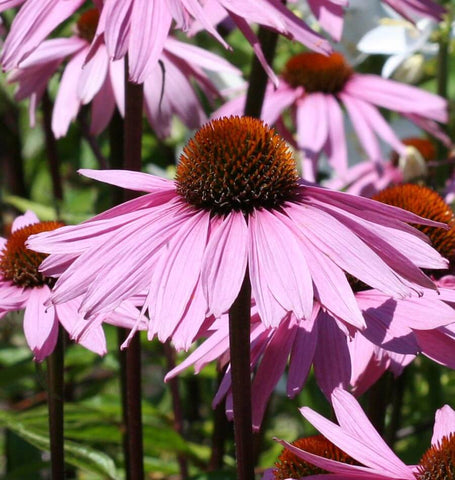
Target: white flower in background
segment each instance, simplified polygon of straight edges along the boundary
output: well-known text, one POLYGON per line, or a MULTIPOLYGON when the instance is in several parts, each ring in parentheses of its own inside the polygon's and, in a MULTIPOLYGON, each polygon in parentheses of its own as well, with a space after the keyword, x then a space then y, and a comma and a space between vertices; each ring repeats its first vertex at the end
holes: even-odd
POLYGON ((378 26, 374 28, 363 36, 357 46, 358 50, 366 54, 381 54, 389 56, 382 69, 382 76, 388 78, 392 76, 407 83, 415 83, 421 77, 423 65, 426 57, 435 55, 438 50, 438 44, 430 42, 430 38, 437 25, 434 20, 427 18, 420 19, 414 24, 395 16, 381 19, 378 26))

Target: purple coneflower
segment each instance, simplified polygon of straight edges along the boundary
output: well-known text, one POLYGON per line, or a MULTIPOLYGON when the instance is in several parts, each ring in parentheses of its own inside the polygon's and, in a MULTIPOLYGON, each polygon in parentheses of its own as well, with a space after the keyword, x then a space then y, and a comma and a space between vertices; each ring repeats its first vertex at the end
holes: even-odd
POLYGON ((188 347, 206 317, 217 318, 228 311, 238 295, 247 267, 259 316, 266 326, 276 326, 291 312, 299 320, 311 318, 315 296, 325 308, 350 323, 362 327, 364 321, 344 272, 396 298, 419 294, 422 288, 435 288, 433 283, 419 268, 445 268, 447 263, 427 242, 425 237, 404 222, 440 225, 399 209, 370 200, 310 185, 298 179, 295 162, 284 140, 273 130, 258 120, 247 117, 232 117, 215 120, 204 125, 187 144, 181 156, 175 182, 143 173, 123 171, 80 171, 86 176, 148 194, 109 210, 78 226, 66 226, 54 232, 44 233, 29 240, 31 248, 51 254, 42 264, 42 272, 58 277, 51 300, 57 304, 82 295, 81 312, 87 316, 115 309, 121 301, 145 291, 148 295, 144 307, 150 313, 149 337, 156 335, 162 342, 179 331, 178 345, 188 347))
MULTIPOLYGON (((36 108, 48 84, 50 77, 54 74, 65 59, 69 60, 63 71, 53 111, 52 128, 56 138, 66 135, 71 121, 75 119, 82 105, 91 103, 91 119, 90 132, 96 135, 105 129, 111 119, 116 105, 122 116, 124 112, 124 60, 112 61, 103 42, 98 42, 91 58, 85 63, 99 20, 99 10, 91 9, 84 12, 77 21, 76 34, 69 38, 55 38, 43 41, 8 77, 10 83, 17 82, 19 86, 14 97, 18 100, 30 97, 30 122, 34 125, 36 108)), ((191 82, 194 78, 201 92, 210 100, 221 95, 204 71, 229 73, 239 75, 239 70, 220 57, 201 48, 181 42, 169 37, 154 67, 144 81, 144 106, 149 121, 159 137, 164 138, 170 135, 171 122, 173 115, 177 115, 189 129, 199 128, 207 119, 199 98, 191 82)))
POLYGON ((52 278, 45 276, 37 270, 45 256, 24 246, 29 236, 40 232, 51 231, 61 226, 59 222, 40 222, 33 212, 28 211, 13 222, 11 234, 7 239, 0 237, 0 318, 12 311, 25 310, 23 326, 26 340, 34 355, 36 361, 41 361, 53 351, 57 340, 58 324, 62 324, 72 338, 85 347, 101 355, 106 354, 106 342, 101 325, 105 321, 124 327, 131 327, 137 319, 138 312, 134 306, 126 302, 119 306, 117 310, 108 316, 99 315, 90 323, 82 319, 78 311, 81 302, 76 298, 58 305, 47 305, 51 294, 51 287, 54 282, 52 278))
POLYGON ((352 395, 341 389, 336 389, 332 395, 332 402, 338 424, 332 422, 308 407, 301 407, 300 412, 329 441, 325 443, 325 448, 316 449, 310 440, 307 444, 309 448, 301 442, 302 448, 284 441, 278 440, 293 456, 287 458, 290 464, 283 462, 277 463, 277 468, 268 471, 264 479, 298 479, 310 476, 316 480, 348 479, 388 480, 392 479, 403 480, 444 480, 453 477, 453 459, 455 452, 455 411, 447 404, 436 412, 431 446, 423 455, 418 465, 407 465, 401 461, 384 441, 370 422, 357 401, 352 395), (291 464, 295 460, 302 465, 291 464), (298 473, 293 477, 293 471, 298 473))
MULTIPOLYGON (((376 161, 382 161, 382 155, 377 136, 392 146, 399 153, 405 153, 405 146, 398 138, 380 113, 378 107, 385 108, 403 114, 415 122, 424 119, 432 122, 418 124, 422 127, 434 132, 435 126, 434 121, 447 122, 447 102, 443 98, 412 86, 406 85, 374 75, 355 73, 339 52, 327 56, 312 52, 305 52, 292 57, 287 63, 281 77, 279 86, 275 89, 270 83, 266 93, 262 114, 262 118, 268 123, 272 125, 278 121, 283 111, 290 107, 296 128, 296 147, 304 153, 303 174, 306 179, 314 181, 317 171, 317 161, 321 153, 325 152, 332 167, 341 175, 345 174, 347 169, 347 144, 342 107, 346 109, 355 131, 369 159, 376 161)), ((214 113, 214 117, 241 113, 246 98, 242 96, 227 103, 214 113)), ((279 122, 280 127, 287 138, 293 138, 292 133, 286 130, 285 123, 279 122)))
MULTIPOLYGON (((99 41, 105 42, 109 57, 118 61, 128 53, 130 79, 135 82, 142 83, 153 68, 161 55, 173 21, 178 29, 188 31, 195 19, 212 35, 225 46, 228 46, 217 31, 210 14, 213 7, 223 9, 235 23, 252 45, 258 57, 271 75, 272 73, 264 58, 260 45, 250 23, 257 23, 302 43, 310 49, 324 53, 331 51, 329 42, 313 31, 299 18, 286 8, 280 0, 214 0, 203 6, 199 1, 181 0, 170 2, 163 0, 107 0, 103 3, 99 0, 95 3, 102 11, 96 34, 92 44, 95 48, 99 41)), ((35 49, 55 28, 69 17, 83 4, 85 0, 26 0, 15 19, 5 43, 1 60, 4 70, 10 70, 15 67, 35 49)))

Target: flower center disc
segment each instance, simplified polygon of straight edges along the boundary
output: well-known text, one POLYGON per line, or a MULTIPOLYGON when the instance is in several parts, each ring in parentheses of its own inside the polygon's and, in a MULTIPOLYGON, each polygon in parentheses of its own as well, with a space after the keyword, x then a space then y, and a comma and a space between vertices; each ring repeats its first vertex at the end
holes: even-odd
POLYGON ((177 192, 190 204, 215 214, 223 215, 233 211, 241 211, 248 215, 255 209, 263 208, 270 209, 279 208, 285 201, 293 199, 296 195, 298 178, 294 159, 285 141, 272 129, 259 120, 248 117, 231 117, 214 120, 204 125, 184 147, 176 173, 177 192))
POLYGON ((291 58, 286 64, 283 74, 284 79, 293 87, 303 86, 306 92, 319 92, 335 94, 341 91, 353 72, 352 68, 347 64, 343 56, 339 53, 335 52, 328 56, 313 52, 305 52, 291 58))
POLYGON ((448 224, 450 228, 449 230, 421 225, 413 225, 427 235, 430 239, 434 248, 443 256, 451 261, 455 260, 455 218, 451 209, 438 194, 430 188, 413 184, 404 184, 387 188, 372 197, 373 199, 384 203, 402 208, 425 218, 448 224))
POLYGON ((38 270, 41 263, 48 255, 36 252, 25 247, 25 243, 30 235, 52 230, 64 225, 58 222, 40 222, 20 228, 12 233, 8 239, 1 253, 0 260, 0 275, 4 280, 8 280, 21 287, 36 287, 48 284, 49 280, 41 274, 38 270))
MULTIPOLYGON (((282 480, 291 478, 296 479, 308 476, 328 473, 327 471, 311 464, 298 457, 288 450, 284 449, 275 465, 273 472, 275 479, 282 480)), ((302 438, 291 443, 293 445, 305 451, 325 458, 352 465, 358 465, 358 462, 344 452, 322 435, 313 436, 302 438)))
POLYGON ((452 432, 449 436, 444 436, 438 444, 431 446, 423 456, 418 467, 418 471, 417 476, 418 480, 455 480, 455 436, 452 432))
POLYGON ((96 8, 92 8, 82 13, 77 22, 77 33, 79 37, 86 40, 91 43, 95 35, 98 24, 99 18, 99 10, 96 8))

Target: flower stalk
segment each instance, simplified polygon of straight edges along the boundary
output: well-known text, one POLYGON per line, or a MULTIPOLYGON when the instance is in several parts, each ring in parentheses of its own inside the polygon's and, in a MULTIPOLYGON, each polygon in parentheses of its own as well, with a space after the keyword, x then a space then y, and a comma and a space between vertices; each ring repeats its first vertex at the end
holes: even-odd
POLYGON ((254 462, 251 401, 250 358, 250 321, 251 299, 251 286, 247 269, 240 291, 229 311, 229 337, 231 368, 232 390, 234 418, 234 431, 236 451, 237 473, 238 480, 254 480, 254 462))
MULTIPOLYGON (((136 333, 131 340, 126 352, 125 378, 126 386, 126 425, 127 433, 128 453, 125 457, 127 462, 126 469, 128 473, 128 478, 139 480, 144 479, 143 451, 143 444, 141 392, 141 351, 140 334, 136 333)), ((124 169, 136 171, 141 171, 142 123, 143 97, 143 85, 135 84, 129 82, 128 61, 125 61, 125 103, 124 138, 124 169)), ((134 198, 135 193, 126 190, 124 196, 126 201, 134 198)))
POLYGON ((64 343, 63 330, 59 328, 58 338, 57 343, 53 352, 47 359, 48 402, 51 463, 52 480, 63 480, 65 468, 64 465, 64 366, 64 343))
POLYGON ((57 218, 60 216, 60 205, 63 200, 63 189, 60 171, 60 162, 57 149, 56 139, 52 130, 52 114, 53 106, 47 90, 43 94, 42 104, 43 116, 43 124, 45 139, 46 155, 52 182, 52 187, 54 202, 57 218))

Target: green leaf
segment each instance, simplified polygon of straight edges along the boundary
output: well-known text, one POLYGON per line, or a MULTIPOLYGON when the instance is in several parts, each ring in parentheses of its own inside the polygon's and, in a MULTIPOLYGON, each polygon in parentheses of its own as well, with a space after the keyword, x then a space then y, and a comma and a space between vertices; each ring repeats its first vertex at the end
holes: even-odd
POLYGON ((37 202, 20 197, 11 195, 4 196, 5 203, 7 203, 15 207, 19 210, 23 212, 27 210, 31 210, 36 213, 39 219, 43 221, 49 221, 56 220, 57 216, 54 208, 47 206, 37 202))
MULTIPOLYGON (((115 464, 109 456, 99 451, 87 446, 71 441, 65 440, 65 461, 70 464, 93 473, 96 473, 113 480, 117 480, 119 477, 115 464)), ((38 448, 49 452, 50 448, 49 436, 40 429, 36 427, 36 418, 22 418, 22 415, 15 415, 4 412, 0 412, 0 426, 7 428, 13 431, 19 436, 38 448)))

